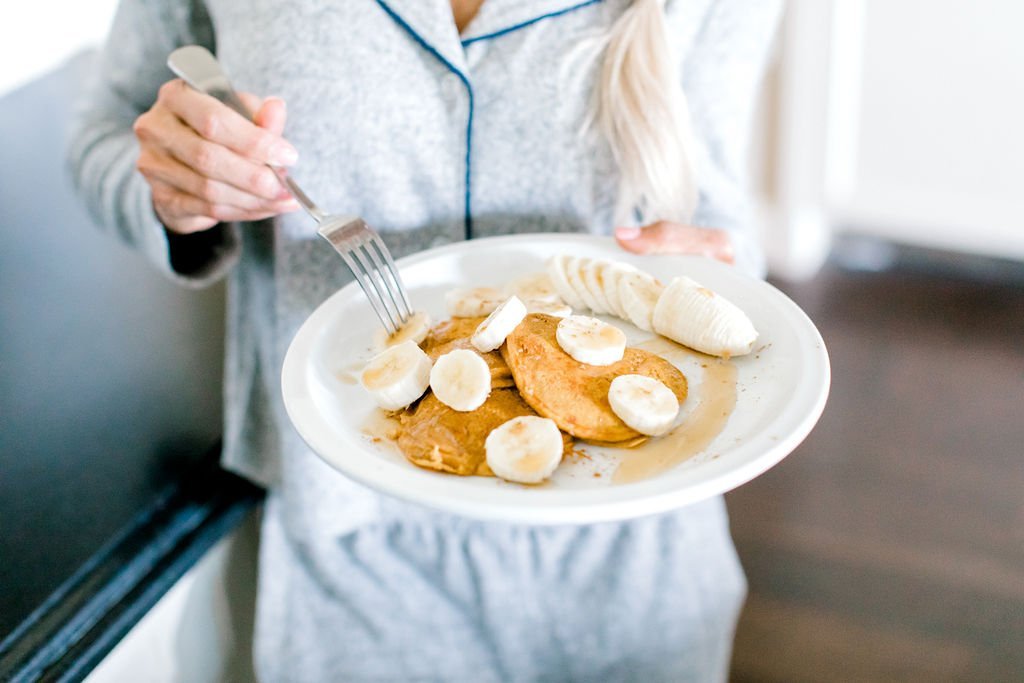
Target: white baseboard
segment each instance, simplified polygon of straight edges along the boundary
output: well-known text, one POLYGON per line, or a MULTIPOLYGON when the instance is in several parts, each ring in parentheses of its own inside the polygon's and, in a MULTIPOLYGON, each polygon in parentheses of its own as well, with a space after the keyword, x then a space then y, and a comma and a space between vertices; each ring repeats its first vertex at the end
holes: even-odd
POLYGON ((121 683, 128 681, 143 683, 248 683, 255 680, 252 662, 252 640, 255 603, 259 513, 255 510, 237 529, 219 542, 192 568, 187 572, 88 676, 85 683, 121 683))
POLYGON ((811 279, 825 263, 831 250, 833 230, 826 214, 812 206, 802 207, 785 212, 766 202, 759 202, 758 215, 761 228, 761 240, 766 256, 769 274, 774 277, 793 282, 799 282, 811 279))

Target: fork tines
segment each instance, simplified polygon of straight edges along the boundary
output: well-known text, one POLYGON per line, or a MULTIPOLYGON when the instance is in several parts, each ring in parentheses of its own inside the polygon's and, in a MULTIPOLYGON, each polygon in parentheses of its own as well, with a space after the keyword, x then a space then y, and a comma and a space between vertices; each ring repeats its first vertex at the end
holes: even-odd
POLYGON ((379 235, 360 218, 326 220, 319 228, 319 234, 329 241, 344 260, 356 279, 388 334, 394 334, 408 319, 412 313, 410 304, 396 267, 388 249, 379 235))

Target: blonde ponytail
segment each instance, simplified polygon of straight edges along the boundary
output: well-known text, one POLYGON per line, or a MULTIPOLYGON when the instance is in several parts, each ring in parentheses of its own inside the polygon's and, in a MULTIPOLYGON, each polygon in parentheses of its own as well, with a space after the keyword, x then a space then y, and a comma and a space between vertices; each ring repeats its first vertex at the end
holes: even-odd
POLYGON ((661 0, 634 0, 608 34, 597 87, 595 121, 609 144, 620 173, 619 191, 615 211, 616 225, 633 224, 638 216, 643 223, 658 220, 689 221, 696 206, 697 196, 688 110, 677 67, 671 49, 661 0))

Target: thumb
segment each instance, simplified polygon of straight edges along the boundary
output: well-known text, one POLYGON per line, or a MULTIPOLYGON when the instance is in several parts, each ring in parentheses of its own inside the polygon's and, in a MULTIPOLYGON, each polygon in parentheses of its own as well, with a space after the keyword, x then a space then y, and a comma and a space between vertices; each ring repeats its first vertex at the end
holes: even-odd
POLYGON ((261 105, 256 111, 254 115, 254 122, 259 126, 277 135, 282 135, 285 125, 287 115, 285 102, 281 99, 276 97, 268 97, 263 101, 261 105))
POLYGON ((616 241, 624 250, 638 254, 645 254, 658 253, 664 251, 664 237, 659 224, 645 227, 616 227, 614 234, 616 241))
POLYGON ((695 254, 717 259, 727 263, 734 263, 734 251, 731 239, 725 230, 700 227, 664 221, 660 221, 644 227, 618 227, 615 231, 615 238, 622 248, 635 254, 695 254))

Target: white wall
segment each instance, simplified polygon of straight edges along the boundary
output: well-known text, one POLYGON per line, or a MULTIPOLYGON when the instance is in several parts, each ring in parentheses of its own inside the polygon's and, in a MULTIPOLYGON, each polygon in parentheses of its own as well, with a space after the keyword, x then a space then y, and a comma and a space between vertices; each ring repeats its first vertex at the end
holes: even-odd
POLYGON ((107 34, 118 0, 3 0, 0 16, 0 98, 6 93, 52 69, 80 50, 100 44, 107 34))
POLYGON ((762 111, 756 155, 760 198, 765 218, 765 239, 771 271, 782 277, 801 280, 814 274, 828 253, 831 238, 841 232, 871 235, 899 243, 1024 261, 1024 193, 1019 190, 1024 173, 1024 42, 1019 38, 1024 21, 1024 2, 1009 0, 789 0, 773 88, 762 111))
POLYGON ((847 135, 858 150, 849 170, 849 184, 830 199, 841 222, 886 235, 885 223, 898 228, 894 238, 945 248, 1024 259, 1024 39, 1024 4, 1017 0, 869 0, 864 2, 863 49, 859 80, 849 84, 860 89, 859 106, 854 113, 858 127, 847 135))

